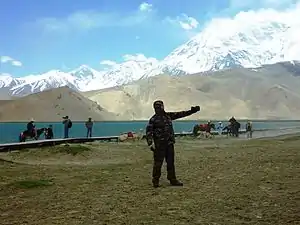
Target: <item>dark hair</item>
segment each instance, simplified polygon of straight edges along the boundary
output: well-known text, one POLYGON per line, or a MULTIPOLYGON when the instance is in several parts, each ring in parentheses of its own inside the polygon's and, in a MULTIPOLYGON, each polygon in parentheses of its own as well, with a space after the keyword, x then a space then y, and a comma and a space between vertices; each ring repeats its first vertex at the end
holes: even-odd
POLYGON ((153 106, 154 108, 159 105, 163 105, 164 104, 162 100, 156 100, 155 102, 154 100, 153 106))

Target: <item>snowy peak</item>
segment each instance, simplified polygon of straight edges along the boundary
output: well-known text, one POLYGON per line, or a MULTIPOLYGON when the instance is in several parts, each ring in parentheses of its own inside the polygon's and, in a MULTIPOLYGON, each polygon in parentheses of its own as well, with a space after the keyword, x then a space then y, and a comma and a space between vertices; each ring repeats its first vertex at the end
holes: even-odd
POLYGON ((0 88, 4 87, 9 89, 10 93, 15 96, 20 96, 27 95, 32 93, 44 91, 48 89, 61 87, 63 86, 67 86, 78 91, 88 91, 111 87, 128 83, 138 79, 146 72, 150 70, 158 64, 158 61, 154 58, 148 58, 141 54, 134 55, 127 55, 123 56, 123 63, 118 63, 111 61, 105 61, 101 63, 107 67, 103 71, 98 71, 86 65, 82 65, 76 69, 69 72, 65 72, 58 70, 51 70, 43 74, 30 75, 20 78, 14 78, 8 74, 3 74, 0 78, 0 88))
POLYGON ((71 75, 77 78, 82 79, 91 78, 89 79, 94 78, 99 75, 99 72, 86 65, 82 65, 76 69, 69 72, 71 75))
MULTIPOLYGON (((288 41, 291 28, 287 25, 270 23, 271 24, 262 24, 262 26, 254 25, 240 31, 234 30, 228 31, 219 35, 215 32, 213 33, 211 29, 207 29, 197 36, 185 44, 176 49, 164 59, 162 64, 173 67, 179 70, 185 71, 187 73, 194 73, 206 71, 214 71, 222 69, 238 67, 255 67, 269 63, 273 63, 290 59, 289 55, 295 55, 293 51, 290 47, 288 41)), ((296 56, 300 58, 300 51, 296 56)))
POLYGON ((274 10, 264 10, 256 12, 251 11, 239 13, 233 18, 226 19, 222 18, 212 20, 203 30, 203 31, 190 40, 173 51, 144 77, 152 76, 158 73, 167 73, 172 75, 187 74, 209 71, 215 71, 223 69, 244 67, 249 68, 257 67, 266 64, 270 64, 278 62, 296 60, 300 59, 300 41, 299 37, 300 31, 300 5, 288 11, 280 13, 274 10))
POLYGON ((25 80, 20 78, 15 78, 11 75, 6 73, 2 73, 1 75, 0 73, 0 88, 12 88, 14 86, 21 84, 25 82, 25 80))
POLYGON ((123 68, 127 68, 132 70, 133 71, 142 69, 143 71, 146 70, 151 69, 152 67, 157 65, 159 61, 157 59, 153 58, 148 58, 141 54, 137 54, 135 55, 124 55, 123 57, 123 61, 122 63, 118 63, 113 61, 110 61, 106 60, 101 62, 102 65, 106 66, 106 70, 119 70, 123 68))
POLYGON ((117 85, 120 85, 131 82, 135 80, 139 79, 146 73, 151 70, 158 65, 158 60, 154 58, 148 58, 141 54, 138 54, 134 55, 127 55, 123 56, 123 63, 119 63, 112 61, 102 61, 101 64, 106 66, 105 70, 106 72, 103 76, 103 77, 107 82, 107 87, 111 87, 114 82, 116 86, 117 85))
POLYGON ((2 73, 1 75, 0 73, 0 88, 7 87, 12 83, 14 79, 11 75, 6 73, 2 73))

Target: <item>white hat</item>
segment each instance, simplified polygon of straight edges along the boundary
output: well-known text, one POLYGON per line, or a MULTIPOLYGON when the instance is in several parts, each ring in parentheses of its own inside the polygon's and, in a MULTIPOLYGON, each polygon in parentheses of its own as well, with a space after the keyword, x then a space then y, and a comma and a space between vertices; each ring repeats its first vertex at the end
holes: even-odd
POLYGON ((35 121, 32 117, 30 120, 30 121, 34 122, 35 121))

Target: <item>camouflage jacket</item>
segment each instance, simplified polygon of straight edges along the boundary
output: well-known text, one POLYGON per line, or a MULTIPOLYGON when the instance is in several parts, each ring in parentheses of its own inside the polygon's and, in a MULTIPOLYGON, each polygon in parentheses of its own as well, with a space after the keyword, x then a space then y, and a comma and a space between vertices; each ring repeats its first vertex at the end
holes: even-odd
POLYGON ((189 116, 194 113, 190 110, 186 111, 174 112, 165 112, 165 114, 161 115, 155 114, 151 117, 148 124, 146 128, 146 135, 147 145, 151 145, 153 141, 156 143, 163 142, 167 142, 171 144, 175 143, 175 138, 173 126, 172 121, 177 119, 189 116))

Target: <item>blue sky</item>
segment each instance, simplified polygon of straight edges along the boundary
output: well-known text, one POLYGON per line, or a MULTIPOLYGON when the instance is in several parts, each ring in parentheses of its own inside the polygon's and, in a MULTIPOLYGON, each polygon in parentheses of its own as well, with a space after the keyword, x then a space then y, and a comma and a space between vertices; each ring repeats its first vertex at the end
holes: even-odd
POLYGON ((52 69, 59 69, 65 71, 73 69, 83 64, 88 65, 96 69, 102 69, 101 61, 106 60, 121 62, 124 55, 141 53, 148 57, 154 57, 160 60, 169 54, 172 50, 185 42, 200 31, 207 22, 215 17, 230 17, 241 11, 266 7, 283 8, 297 1, 291 0, 265 0, 261 1, 239 0, 212 0, 208 1, 196 0, 185 1, 181 0, 150 0, 145 2, 136 0, 74 0, 54 0, 50 1, 32 0, 21 1, 17 0, 0 1, 0 54, 1 58, 0 73, 9 73, 17 77, 32 74, 44 73, 52 69))

